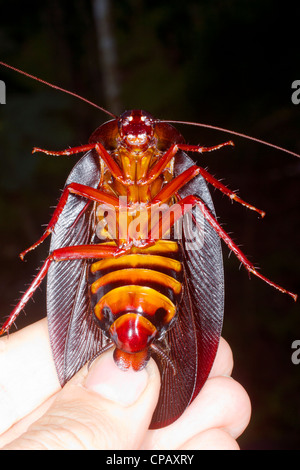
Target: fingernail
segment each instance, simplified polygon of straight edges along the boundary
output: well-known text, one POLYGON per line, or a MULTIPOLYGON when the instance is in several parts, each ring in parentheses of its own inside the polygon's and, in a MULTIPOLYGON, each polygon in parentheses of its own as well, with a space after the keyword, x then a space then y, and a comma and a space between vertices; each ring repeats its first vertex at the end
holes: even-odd
POLYGON ((124 406, 132 405, 139 397, 146 388, 148 381, 148 374, 146 369, 137 372, 130 369, 126 371, 120 370, 116 365, 113 359, 112 354, 108 353, 96 360, 89 371, 85 384, 86 388, 95 392, 104 398, 120 404, 124 406))

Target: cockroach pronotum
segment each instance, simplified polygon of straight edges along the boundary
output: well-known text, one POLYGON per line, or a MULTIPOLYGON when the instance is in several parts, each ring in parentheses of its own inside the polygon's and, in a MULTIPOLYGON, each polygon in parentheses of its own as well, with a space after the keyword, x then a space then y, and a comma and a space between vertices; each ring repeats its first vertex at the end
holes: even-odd
MULTIPOLYGON (((53 155, 69 155, 86 152, 70 173, 61 197, 46 230, 40 239, 21 254, 21 259, 51 234, 50 253, 34 280, 2 327, 1 334, 8 330, 47 273, 47 312, 51 345, 58 376, 62 386, 85 364, 109 348, 114 347, 114 359, 119 368, 126 370, 131 367, 137 371, 145 367, 151 354, 159 365, 162 381, 160 396, 150 428, 164 427, 177 419, 200 391, 207 378, 214 360, 222 329, 224 297, 223 266, 220 238, 228 245, 248 271, 295 300, 297 296, 259 273, 219 224, 216 219, 214 207, 206 183, 210 183, 230 198, 263 216, 264 212, 245 202, 205 170, 195 164, 185 152, 209 152, 233 145, 232 140, 213 147, 187 145, 183 137, 171 124, 177 122, 155 119, 149 113, 139 110, 127 111, 118 117, 101 107, 89 102, 111 116, 111 120, 98 127, 91 136, 88 144, 57 152, 34 148, 33 153, 38 151, 53 155)), ((48 85, 87 101, 75 94, 0 62, 3 65, 48 85)), ((245 137, 278 148, 271 144, 226 129, 230 133, 245 137)), ((195 123, 185 123, 222 130, 213 126, 195 123)))

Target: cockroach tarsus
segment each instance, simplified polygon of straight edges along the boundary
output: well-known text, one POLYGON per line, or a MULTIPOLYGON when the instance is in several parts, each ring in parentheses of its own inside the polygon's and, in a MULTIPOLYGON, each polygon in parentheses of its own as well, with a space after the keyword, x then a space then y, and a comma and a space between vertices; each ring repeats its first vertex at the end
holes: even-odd
MULTIPOLYGON (((0 335, 8 330, 48 272, 47 295, 47 312, 51 345, 58 376, 62 386, 87 362, 92 360, 105 350, 114 346, 114 359, 119 368, 141 370, 152 355, 157 362, 162 376, 162 385, 159 400, 151 424, 152 428, 164 427, 177 419, 200 391, 207 378, 214 360, 222 329, 224 296, 223 267, 220 239, 224 241, 249 272, 296 300, 297 296, 262 275, 246 257, 217 221, 212 201, 206 183, 210 183, 228 197, 264 217, 264 212, 243 200, 188 157, 185 152, 198 153, 210 152, 234 145, 231 140, 212 147, 186 144, 183 137, 171 124, 184 122, 160 120, 141 110, 126 111, 119 117, 75 94, 0 62, 3 65, 54 88, 68 93, 89 103, 110 115, 113 119, 101 125, 91 136, 88 144, 59 151, 52 151, 34 147, 33 152, 42 152, 51 155, 70 155, 85 152, 70 174, 53 215, 44 233, 38 241, 21 253, 21 259, 51 235, 50 253, 34 280, 0 330, 0 335), (191 245, 188 241, 192 224, 198 229, 191 245), (181 223, 180 238, 175 233, 181 223)), ((187 123, 193 125, 221 130, 279 148, 260 140, 231 131, 203 124, 187 123)))

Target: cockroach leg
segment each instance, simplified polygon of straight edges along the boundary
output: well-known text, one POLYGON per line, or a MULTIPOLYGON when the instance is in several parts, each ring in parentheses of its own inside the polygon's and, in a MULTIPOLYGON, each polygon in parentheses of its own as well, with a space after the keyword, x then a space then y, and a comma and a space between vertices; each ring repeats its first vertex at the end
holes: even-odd
POLYGON ((259 213, 264 218, 265 212, 261 210, 256 208, 248 203, 244 201, 240 198, 232 191, 220 182, 217 180, 204 169, 195 165, 194 165, 172 180, 164 186, 162 190, 158 193, 152 203, 160 203, 164 202, 170 198, 176 192, 188 182, 196 176, 200 174, 204 177, 206 181, 210 183, 230 198, 250 209, 259 213))
POLYGON ((164 213, 161 219, 151 230, 151 239, 159 238, 160 234, 164 235, 170 227, 170 223, 173 225, 183 216, 195 206, 198 206, 206 220, 207 220, 220 237, 234 253, 241 262, 244 265, 248 272, 253 274, 281 292, 290 295, 296 302, 297 298, 297 295, 276 284, 258 272, 254 266, 246 257, 243 253, 229 236, 222 228, 215 218, 201 199, 191 195, 180 200, 169 208, 169 210, 164 213))
MULTIPOLYGON (((119 181, 126 186, 128 183, 124 178, 123 174, 119 166, 118 165, 104 147, 100 142, 95 145, 95 149, 100 157, 101 158, 102 158, 104 162, 107 166, 112 175, 119 181)), ((132 182, 129 183, 132 184, 132 182)))
POLYGON ((148 173, 146 178, 139 181, 138 182, 139 185, 144 186, 142 185, 147 185, 151 183, 160 175, 176 154, 177 153, 179 148, 177 144, 172 144, 169 148, 148 173))
POLYGON ((57 222, 67 202, 69 194, 77 195, 87 199, 90 201, 95 201, 99 203, 105 204, 109 204, 117 208, 119 204, 119 200, 117 197, 108 194, 103 191, 86 186, 81 184, 75 183, 70 183, 64 190, 58 204, 50 221, 44 233, 40 239, 35 243, 27 249, 20 254, 20 258, 23 260, 26 254, 34 249, 38 246, 52 233, 57 222))
POLYGON ((165 353, 165 352, 160 346, 153 343, 152 343, 150 347, 157 355, 161 357, 163 361, 165 361, 172 369, 174 377, 175 376, 177 372, 175 364, 173 363, 168 354, 165 353))
POLYGON ((297 295, 278 285, 264 276, 258 272, 254 266, 246 257, 234 242, 229 236, 222 228, 201 199, 195 196, 187 196, 178 203, 182 208, 182 213, 184 216, 185 208, 186 206, 190 210, 192 206, 198 206, 205 218, 216 231, 220 237, 234 253, 241 262, 245 267, 248 272, 253 274, 281 292, 290 295, 296 302, 297 298, 297 295))
POLYGON ((148 174, 146 178, 142 180, 138 181, 138 184, 143 185, 149 184, 153 181, 159 176, 179 150, 196 152, 199 153, 212 152, 210 151, 218 150, 226 146, 234 146, 234 143, 231 141, 229 141, 215 146, 209 147, 191 145, 183 144, 175 144, 171 145, 169 149, 165 153, 154 166, 148 174))
POLYGON ((49 155, 57 156, 70 155, 76 154, 82 152, 86 152, 94 148, 96 144, 87 144, 82 146, 74 147, 70 147, 69 149, 65 149, 61 151, 55 151, 43 149, 36 147, 33 148, 32 153, 41 152, 46 154, 49 155))
POLYGON ((115 255, 117 251, 117 247, 113 246, 85 245, 79 245, 77 246, 73 246, 61 248, 53 251, 46 259, 42 267, 35 278, 18 303, 0 330, 0 336, 9 330, 9 329, 27 303, 41 283, 46 275, 52 262, 81 259, 101 259, 107 257, 111 257, 115 255))
POLYGON ((62 150, 60 151, 55 151, 43 149, 36 147, 33 148, 32 153, 40 152, 44 153, 48 155, 59 156, 67 155, 68 156, 79 153, 88 151, 94 149, 96 150, 98 154, 103 160, 107 166, 109 170, 117 180, 121 181, 125 186, 127 183, 124 179, 123 175, 119 167, 101 143, 94 143, 62 150))
POLYGON ((214 146, 208 147, 200 146, 196 145, 182 144, 178 144, 179 149, 184 151, 188 151, 200 153, 204 153, 213 151, 218 150, 226 146, 234 146, 234 142, 230 140, 220 144, 214 146))

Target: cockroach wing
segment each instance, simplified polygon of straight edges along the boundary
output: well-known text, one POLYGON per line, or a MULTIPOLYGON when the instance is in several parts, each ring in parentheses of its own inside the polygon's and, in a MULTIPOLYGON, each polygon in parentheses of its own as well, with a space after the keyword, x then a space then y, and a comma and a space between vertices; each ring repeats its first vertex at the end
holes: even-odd
MULTIPOLYGON (((207 379, 216 355, 222 328, 224 304, 224 284, 223 263, 220 238, 203 216, 198 207, 193 210, 193 217, 184 218, 181 227, 181 242, 183 257, 184 275, 182 299, 178 309, 178 318, 174 325, 167 333, 168 354, 177 371, 175 375, 171 365, 157 354, 155 358, 161 371, 162 383, 159 400, 151 424, 151 428, 160 428, 172 423, 178 418, 197 395, 207 379)), ((214 215, 214 208, 210 194, 204 179, 199 175, 178 192, 181 199, 191 194, 200 197, 214 215)), ((181 151, 177 156, 175 162, 175 176, 180 174, 195 163, 185 154, 181 151)))
MULTIPOLYGON (((88 260, 73 260, 52 263, 48 272, 47 289, 47 312, 50 341, 59 380, 62 386, 89 360, 98 352, 107 341, 100 330, 96 326, 92 318, 88 291, 87 276, 88 260)), ((61 247, 85 244, 91 243, 93 228, 93 206, 92 202, 86 209, 87 200, 70 194, 68 200, 52 234, 51 240, 50 251, 61 247)), ((75 182, 96 188, 100 180, 99 158, 95 151, 90 151, 82 157, 72 170, 65 185, 75 182)))
MULTIPOLYGON (((185 233, 185 224, 183 224, 182 250, 184 271, 183 294, 179 308, 177 321, 166 336, 169 357, 176 370, 175 376, 169 362, 164 360, 159 354, 153 354, 160 368, 162 383, 160 396, 151 424, 152 429, 169 425, 179 417, 197 394, 205 382, 214 360, 221 332, 223 315, 224 289, 222 254, 219 238, 210 225, 199 216, 200 211, 196 209, 193 213, 193 219, 200 220, 201 231, 193 232, 191 241, 190 233, 185 233)), ((53 262, 48 272, 47 293, 47 310, 50 340, 57 371, 61 385, 65 384, 84 364, 95 356, 108 342, 106 338, 93 320, 88 292, 87 273, 89 262, 85 260, 53 262)), ((86 209, 87 200, 74 195, 70 195, 52 235, 50 251, 61 247, 93 243, 94 223, 94 214, 92 204, 86 209)), ((95 152, 91 151, 84 155, 71 172, 66 183, 77 182, 92 187, 97 187, 101 177, 98 158, 95 152)), ((212 201, 204 179, 200 175, 178 192, 181 198, 191 194, 199 196, 214 214, 212 201)), ((175 175, 179 174, 195 163, 181 151, 176 158, 175 175)))

